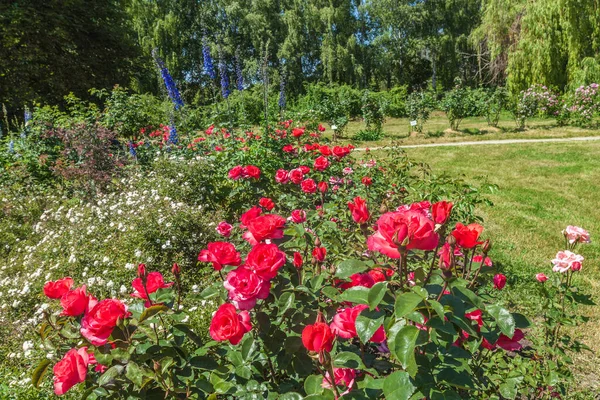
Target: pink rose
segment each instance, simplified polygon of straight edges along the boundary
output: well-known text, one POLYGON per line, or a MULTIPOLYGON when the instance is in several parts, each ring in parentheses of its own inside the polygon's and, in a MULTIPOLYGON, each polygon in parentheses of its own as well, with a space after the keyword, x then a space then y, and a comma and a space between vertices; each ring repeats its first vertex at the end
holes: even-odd
POLYGON ((433 222, 418 211, 410 210, 406 211, 389 212, 382 215, 377 222, 377 232, 368 238, 368 248, 372 251, 377 251, 391 258, 400 259, 399 245, 405 245, 407 249, 431 250, 435 249, 439 241, 439 237, 435 230, 435 226, 433 222))
POLYGON ((260 243, 253 247, 251 251, 249 252, 245 261, 245 266, 253 271, 261 278, 268 281, 276 276, 278 271, 286 262, 286 254, 280 250, 276 244, 266 244, 260 243))
POLYGON ((240 252, 237 252, 233 244, 226 242, 209 242, 206 249, 201 251, 198 257, 198 261, 205 262, 211 262, 214 269, 218 271, 222 269, 224 265, 239 266, 241 262, 240 252))
POLYGON ((591 243, 590 236, 588 231, 582 228, 575 226, 569 226, 561 233, 566 237, 570 244, 579 243, 591 243))
POLYGON ((539 273, 535 275, 537 281, 542 283, 546 281, 547 281, 548 277, 543 273, 539 273))
POLYGON ((582 269, 581 268, 581 264, 585 258, 580 255, 576 254, 568 250, 563 251, 559 251, 556 256, 551 262, 553 263, 553 271, 556 272, 564 273, 571 269, 574 267, 578 270, 582 269))
MULTIPOLYGON (((354 307, 340 310, 338 312, 333 318, 333 320, 330 326, 334 333, 338 336, 345 339, 351 339, 357 336, 356 327, 356 320, 362 311, 369 307, 361 304, 354 307)), ((382 324, 373 335, 370 341, 376 343, 382 343, 386 338, 385 332, 382 324)))
POLYGON ((287 183, 289 179, 289 172, 283 169, 279 169, 276 173, 275 175, 275 179, 277 183, 283 184, 287 183))
POLYGON ((322 156, 316 158, 314 162, 313 168, 318 171, 323 171, 329 166, 329 162, 327 158, 322 156))
POLYGON ((73 348, 67 352, 61 360, 53 366, 54 380, 54 391, 56 395, 63 395, 71 388, 79 383, 84 382, 87 376, 88 366, 90 363, 90 356, 87 351, 87 347, 83 347, 79 349, 73 348))
POLYGON ((255 306, 258 299, 265 299, 269 296, 270 286, 270 282, 261 278, 250 269, 245 266, 242 266, 228 273, 224 286, 229 291, 229 297, 238 310, 250 310, 255 306))
POLYGON ((216 229, 219 234, 225 237, 229 237, 233 228, 234 227, 230 224, 224 221, 223 221, 218 224, 218 225, 216 229))
MULTIPOLYGON (((342 396, 350 392, 354 386, 356 375, 356 370, 349 368, 334 368, 334 378, 333 383, 337 386, 342 386, 346 388, 344 392, 339 394, 342 396)), ((327 372, 322 382, 322 387, 328 389, 333 389, 329 372, 327 372)))
POLYGON ((107 343, 107 340, 116 326, 118 320, 126 318, 131 314, 127 312, 127 306, 120 301, 115 299, 106 299, 99 302, 90 310, 82 318, 80 331, 83 336, 95 346, 101 346, 107 343))
POLYGON ((505 275, 501 274, 496 274, 493 279, 493 284, 496 289, 501 290, 503 289, 506 284, 507 279, 505 275))

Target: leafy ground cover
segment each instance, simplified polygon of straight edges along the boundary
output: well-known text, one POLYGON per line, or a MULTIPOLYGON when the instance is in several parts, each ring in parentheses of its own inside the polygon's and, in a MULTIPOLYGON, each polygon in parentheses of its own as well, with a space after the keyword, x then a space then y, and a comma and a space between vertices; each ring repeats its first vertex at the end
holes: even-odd
MULTIPOLYGON (((549 271, 560 240, 555 234, 565 225, 572 224, 585 227, 595 233, 600 229, 599 209, 600 143, 536 143, 519 145, 407 149, 407 153, 413 160, 429 163, 433 171, 444 172, 454 177, 463 176, 469 181, 478 184, 498 186, 488 195, 495 205, 480 207, 480 214, 486 222, 487 232, 494 241, 494 247, 490 254, 492 258, 509 277, 509 288, 505 293, 514 305, 520 304, 525 309, 540 313, 540 293, 533 290, 534 274, 549 271)), ((576 376, 586 391, 597 392, 600 388, 597 378, 600 374, 600 367, 597 361, 597 355, 600 351, 600 332, 596 328, 600 323, 600 306, 585 307, 585 313, 590 319, 586 324, 573 329, 576 335, 593 349, 593 353, 584 351, 575 362, 576 376)), ((600 285, 600 244, 594 239, 585 252, 587 262, 585 272, 577 277, 585 293, 592 294, 595 303, 600 304, 598 293, 600 285)))

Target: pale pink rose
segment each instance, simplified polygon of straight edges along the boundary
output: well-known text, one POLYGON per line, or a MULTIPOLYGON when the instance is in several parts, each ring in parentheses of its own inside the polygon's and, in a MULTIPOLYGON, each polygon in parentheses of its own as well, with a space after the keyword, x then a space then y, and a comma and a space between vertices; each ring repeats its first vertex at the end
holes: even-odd
MULTIPOLYGON (((334 368, 334 382, 336 386, 342 386, 346 388, 344 392, 340 394, 342 396, 350 392, 354 386, 356 375, 356 370, 349 368, 334 368)), ((332 389, 331 380, 329 372, 327 372, 322 382, 322 388, 332 389)))
POLYGON ((539 273, 535 275, 537 281, 542 283, 546 281, 549 278, 543 273, 539 273))
POLYGON ((343 172, 344 175, 348 175, 353 173, 353 169, 349 167, 345 167, 342 172, 343 172))
POLYGON ((574 253, 568 250, 564 251, 559 251, 556 256, 551 262, 553 263, 553 271, 556 272, 564 273, 571 269, 577 270, 581 269, 581 264, 585 258, 582 256, 574 253))
POLYGON ((571 244, 578 242, 579 243, 591 243, 589 232, 582 228, 575 226, 567 226, 567 228, 562 232, 563 234, 571 244))

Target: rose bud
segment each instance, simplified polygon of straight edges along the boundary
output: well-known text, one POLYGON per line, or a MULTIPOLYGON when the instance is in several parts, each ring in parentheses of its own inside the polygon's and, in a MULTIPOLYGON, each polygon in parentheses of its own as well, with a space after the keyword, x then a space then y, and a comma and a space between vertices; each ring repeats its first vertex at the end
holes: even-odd
POLYGON ((539 273, 535 275, 537 281, 542 283, 546 281, 547 281, 548 277, 543 273, 539 273))
POLYGON ((496 274, 493 279, 493 284, 496 289, 501 290, 503 289, 506 284, 507 279, 505 275, 501 274, 496 274))

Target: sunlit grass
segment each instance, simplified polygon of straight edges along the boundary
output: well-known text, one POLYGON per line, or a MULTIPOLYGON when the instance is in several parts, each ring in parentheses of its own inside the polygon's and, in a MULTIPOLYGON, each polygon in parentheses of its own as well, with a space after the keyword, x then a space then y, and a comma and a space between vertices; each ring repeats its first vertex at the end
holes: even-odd
MULTIPOLYGON (((592 244, 582 247, 580 251, 585 258, 584 267, 577 279, 585 292, 592 295, 596 303, 600 303, 600 213, 600 143, 590 142, 586 143, 547 143, 407 149, 408 155, 414 160, 428 163, 435 173, 447 173, 455 176, 462 175, 467 180, 481 186, 487 183, 498 185, 499 189, 487 196, 496 204, 491 207, 482 207, 480 213, 485 221, 485 235, 493 240, 492 259, 509 278, 509 284, 505 290, 508 299, 514 299, 513 305, 524 304, 531 317, 542 300, 536 295, 534 275, 539 272, 552 273, 550 260, 564 246, 560 231, 569 224, 587 228, 592 234, 592 244)), ((582 306, 581 311, 591 319, 587 324, 578 328, 574 334, 594 350, 594 354, 587 353, 576 358, 575 368, 578 381, 587 390, 600 391, 600 365, 597 355, 600 351, 600 306, 582 306)))
MULTIPOLYGON (((516 125, 510 114, 503 114, 499 124, 498 128, 489 127, 484 117, 468 118, 462 121, 458 131, 450 131, 448 120, 443 112, 434 112, 429 121, 425 124, 423 133, 409 133, 410 124, 408 119, 388 118, 383 128, 385 137, 377 141, 363 142, 351 140, 358 131, 365 128, 364 123, 359 120, 350 122, 341 141, 346 142, 351 141, 356 145, 362 147, 374 147, 395 144, 405 145, 435 143, 470 141, 511 139, 560 138, 600 135, 600 130, 594 129, 587 129, 569 126, 560 128, 553 119, 532 119, 527 121, 527 129, 522 131, 516 130, 516 125)), ((325 136, 330 136, 331 132, 328 128, 325 136)))

